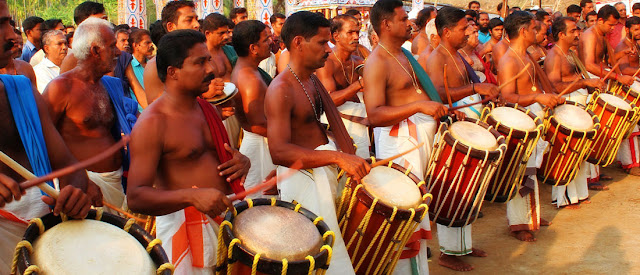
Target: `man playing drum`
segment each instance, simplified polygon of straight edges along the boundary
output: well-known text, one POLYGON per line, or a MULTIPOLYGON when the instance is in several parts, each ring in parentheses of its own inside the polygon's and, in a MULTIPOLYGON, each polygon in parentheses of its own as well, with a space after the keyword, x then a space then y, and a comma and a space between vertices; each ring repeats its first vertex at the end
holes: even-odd
MULTIPOLYGON (((588 94, 587 87, 596 88, 600 88, 604 87, 604 83, 599 78, 583 79, 570 52, 571 48, 577 46, 580 32, 576 24, 576 20, 571 17, 563 17, 555 20, 552 26, 552 31, 553 39, 557 44, 549 51, 544 64, 544 69, 552 85, 559 90, 563 90, 576 79, 581 79, 568 89, 572 93, 562 96, 568 100, 573 101, 586 106, 586 103, 588 94)), ((584 201, 588 203, 588 195, 587 177, 589 173, 591 164, 585 161, 581 166, 575 179, 570 182, 565 186, 556 186, 552 187, 552 201, 558 207, 566 206, 568 208, 579 208, 578 203, 584 201)))
POLYGON ((343 116, 342 120, 345 125, 357 148, 356 155, 365 158, 369 158, 370 154, 370 142, 368 130, 368 123, 366 119, 366 111, 364 105, 360 99, 362 88, 362 81, 359 74, 355 70, 356 66, 363 64, 364 60, 355 54, 359 42, 359 23, 356 18, 348 15, 341 15, 334 17, 331 21, 331 25, 332 37, 335 42, 335 46, 330 54, 324 67, 318 69, 316 74, 322 83, 329 92, 333 101, 343 116))
POLYGON ((353 268, 340 233, 336 216, 335 199, 341 192, 337 185, 337 165, 355 180, 360 180, 369 172, 370 166, 365 160, 354 155, 336 151, 336 146, 328 137, 325 129, 320 122, 320 116, 325 110, 331 125, 330 129, 336 137, 343 137, 336 140, 341 150, 347 152, 352 143, 338 115, 337 109, 313 72, 324 65, 331 51, 327 43, 330 39, 330 22, 320 14, 304 11, 291 14, 284 25, 282 31, 282 37, 290 55, 290 61, 285 70, 278 75, 269 86, 265 98, 265 112, 268 124, 267 135, 271 154, 274 164, 278 165, 278 187, 282 201, 296 201, 312 212, 322 217, 336 235, 336 241, 333 248, 333 255, 329 269, 330 274, 354 274, 353 268), (302 162, 301 170, 292 171, 288 168, 298 162, 302 162), (283 175, 291 176, 282 179, 283 175))
MULTIPOLYGON (((72 164, 76 161, 52 123, 40 94, 25 76, 1 76, 0 81, 0 126, 3 130, 0 140, 0 150, 24 167, 38 176, 42 176, 50 172, 52 168, 57 170, 72 164)), ((101 201, 99 190, 93 184, 88 183, 86 173, 81 170, 60 178, 61 191, 57 200, 43 196, 37 187, 22 191, 17 182, 25 179, 4 164, 0 164, 0 240, 0 274, 10 274, 11 263, 16 245, 22 238, 30 219, 41 217, 51 211, 47 204, 53 206, 53 212, 57 214, 64 213, 73 218, 84 218, 90 209, 90 199, 83 191, 89 191, 94 201, 101 201)), ((16 35, 9 22, 11 18, 6 1, 0 0, 0 68, 4 68, 11 59, 11 51, 16 35)))
MULTIPOLYGON (((252 164, 247 175, 244 186, 248 188, 260 183, 276 168, 271 159, 266 137, 267 133, 267 123, 264 110, 264 102, 266 90, 272 79, 268 74, 258 67, 259 62, 270 56, 271 35, 266 25, 256 20, 248 20, 239 23, 234 29, 233 46, 239 57, 231 76, 231 81, 237 86, 240 96, 235 98, 236 108, 236 115, 243 129, 243 139, 239 151, 250 159, 252 164)), ((261 197, 260 193, 249 197, 261 197)))
MULTIPOLYGON (((501 90, 502 96, 507 102, 516 103, 530 110, 537 116, 543 117, 542 105, 552 107, 565 100, 555 95, 541 92, 537 80, 541 77, 536 74, 534 64, 527 54, 527 48, 536 42, 536 30, 535 19, 530 13, 522 11, 516 11, 505 19, 505 29, 511 41, 509 48, 498 64, 498 82, 505 86, 501 90), (526 67, 530 63, 525 73, 513 81, 506 83, 526 67)), ((536 149, 530 157, 522 186, 517 195, 507 203, 507 215, 509 222, 511 234, 521 241, 536 241, 532 231, 538 230, 540 225, 549 225, 546 221, 542 220, 539 215, 540 211, 538 188, 536 173, 537 166, 541 165, 542 157, 546 144, 543 140, 539 140, 536 149)))
POLYGON ((214 77, 210 54, 206 47, 204 35, 194 30, 179 30, 166 35, 160 40, 156 61, 158 75, 166 87, 165 93, 146 109, 135 128, 129 146, 132 158, 127 201, 133 211, 149 215, 156 215, 157 235, 162 242, 170 260, 176 267, 176 274, 212 274, 215 263, 217 226, 212 219, 233 205, 224 195, 242 190, 240 179, 246 175, 250 165, 249 159, 228 146, 228 138, 216 109, 210 104, 198 96, 207 91, 210 83, 214 77), (188 233, 194 230, 202 232, 201 238, 193 239, 188 233))
MULTIPOLYGON (((456 8, 446 7, 440 10, 435 19, 436 28, 441 39, 441 43, 427 59, 427 72, 432 80, 434 85, 439 92, 440 98, 444 100, 450 97, 454 106, 481 101, 480 95, 491 97, 498 95, 497 85, 480 83, 476 74, 463 59, 457 51, 467 43, 468 37, 464 31, 468 28, 473 28, 467 24, 464 11, 456 8), (445 80, 448 85, 449 91, 445 91, 445 80), (447 79, 444 78, 444 70, 447 70, 447 79)), ((471 265, 463 262, 459 256, 470 254, 473 256, 486 257, 487 253, 481 250, 472 248, 471 233, 471 225, 463 227, 449 227, 438 224, 437 228, 441 254, 439 264, 455 270, 466 271, 473 269, 471 265)), ((479 118, 482 111, 482 104, 462 109, 468 117, 479 118)))

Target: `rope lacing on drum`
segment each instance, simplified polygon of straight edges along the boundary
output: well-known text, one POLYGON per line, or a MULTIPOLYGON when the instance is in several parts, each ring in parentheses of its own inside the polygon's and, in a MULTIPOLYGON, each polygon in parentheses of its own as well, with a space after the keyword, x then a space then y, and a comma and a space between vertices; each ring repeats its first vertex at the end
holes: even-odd
POLYGON ((227 226, 231 229, 232 229, 232 224, 227 220, 223 220, 219 226, 217 239, 218 238, 217 260, 216 266, 219 267, 224 266, 227 258, 226 248, 223 237, 224 231, 224 227, 227 226))
POLYGON ((322 267, 321 268, 325 270, 324 272, 320 272, 323 274, 327 271, 326 270, 329 266, 332 258, 332 245, 326 245, 326 244, 321 247, 320 251, 326 250, 327 252, 327 257, 326 264, 322 267))
MULTIPOLYGON (((378 199, 376 198, 375 198, 366 213, 364 217, 358 226, 356 230, 357 234, 353 234, 353 235, 346 246, 348 250, 349 249, 350 249, 353 243, 359 235, 358 241, 357 241, 353 255, 357 255, 361 244, 362 242, 362 236, 364 236, 364 232, 366 232, 369 222, 370 219, 374 209, 378 203, 378 199)), ((352 264, 354 263, 353 260, 355 260, 356 259, 352 259, 352 264)))
MULTIPOLYGON (((309 261, 309 264, 308 275, 312 275, 314 270, 315 270, 315 260, 313 256, 308 255, 308 256, 304 257, 309 261)), ((254 275, 253 273, 252 275, 254 275)))
POLYGON ((323 218, 320 216, 319 216, 315 218, 313 222, 313 224, 317 226, 317 224, 321 221, 323 221, 323 218))
POLYGON ((285 258, 284 257, 281 261, 282 263, 282 269, 281 273, 282 275, 286 275, 288 270, 288 260, 285 258))
POLYGON ((256 275, 257 271, 257 268, 261 255, 260 253, 256 253, 253 260, 252 267, 251 275, 256 275))
POLYGON ((231 241, 228 248, 227 257, 230 261, 227 267, 227 274, 230 275, 231 275, 233 270, 233 266, 235 265, 236 259, 233 258, 233 249, 235 245, 241 244, 241 241, 237 238, 235 238, 231 240, 231 241))
POLYGON ((164 271, 168 270, 172 271, 169 273, 173 274, 175 269, 175 267, 173 264, 166 262, 168 263, 162 263, 164 264, 160 265, 156 271, 156 273, 157 275, 161 275, 164 271))
POLYGON ((39 230, 39 233, 40 235, 44 233, 45 231, 45 227, 42 220, 39 218, 35 218, 30 221, 30 224, 36 224, 39 230))
POLYGON ((159 239, 155 239, 150 242, 149 243, 146 248, 147 253, 149 253, 150 254, 152 249, 157 245, 162 245, 162 241, 159 239))
POLYGON ((302 207, 301 204, 296 204, 295 208, 294 209, 295 212, 299 212, 299 211, 301 208, 302 207))
POLYGON ((94 219, 97 221, 101 221, 102 217, 104 211, 102 207, 96 209, 96 215, 94 219))
POLYGON ((24 271, 23 275, 29 275, 35 272, 35 273, 39 273, 41 272, 38 266, 34 265, 30 265, 30 266, 26 268, 25 273, 24 271))
MULTIPOLYGON (((359 254, 360 260, 355 267, 355 270, 359 270, 364 261, 367 257, 371 249, 378 240, 379 236, 381 241, 379 241, 374 253, 372 259, 376 259, 376 257, 380 250, 383 243, 382 240, 384 240, 390 229, 390 225, 394 220, 397 213, 398 208, 394 206, 393 211, 389 219, 384 219, 382 224, 376 232, 376 233, 371 240, 369 244, 362 255, 359 254), (382 236, 380 237, 381 232, 382 236)), ((370 270, 375 263, 370 263, 366 271, 367 274, 370 274, 370 270)), ((380 265, 384 261, 384 257, 380 263, 376 263, 380 265)), ((394 246, 393 243, 386 248, 394 246)))
POLYGON ((272 197, 271 200, 271 206, 276 206, 276 201, 277 201, 275 197, 272 197))
POLYGON ((252 208, 254 206, 253 201, 252 199, 246 199, 246 200, 248 207, 248 208, 252 208))
POLYGON ((335 241, 335 233, 333 231, 329 230, 330 231, 327 231, 323 234, 322 239, 323 237, 323 242, 326 242, 326 238, 330 236, 332 237, 331 246, 333 246, 335 241))
POLYGON ((123 228, 124 231, 128 233, 129 233, 130 230, 132 226, 136 223, 135 219, 132 218, 128 220, 127 221, 124 227, 123 228))
MULTIPOLYGON (((22 248, 26 248, 29 254, 33 253, 33 248, 31 243, 30 242, 26 240, 21 240, 17 245, 14 253, 13 262, 12 260, 11 274, 17 274, 17 267, 19 255, 22 248)), ((36 265, 32 265, 30 266, 34 266, 36 265)), ((37 268, 37 267, 38 266, 34 267, 37 268)))

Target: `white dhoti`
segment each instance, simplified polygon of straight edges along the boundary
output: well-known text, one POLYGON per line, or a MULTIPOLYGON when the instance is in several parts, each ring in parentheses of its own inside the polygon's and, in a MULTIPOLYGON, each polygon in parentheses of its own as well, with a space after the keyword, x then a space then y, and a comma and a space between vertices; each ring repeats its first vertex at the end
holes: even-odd
POLYGON ((624 139, 621 143, 617 153, 616 160, 620 161, 622 168, 626 170, 636 167, 640 167, 640 146, 638 138, 640 131, 637 125, 634 125, 631 135, 628 139, 624 139))
MULTIPOLYGON (((98 172, 87 171, 87 175, 89 179, 99 187, 102 193, 103 197, 103 201, 118 207, 126 209, 126 199, 122 185, 122 181, 123 169, 121 168, 115 171, 98 173, 98 172)), ((103 209, 104 211, 112 214, 119 215, 117 212, 109 208, 105 207, 103 209)))
MULTIPOLYGON (((459 110, 459 111, 464 112, 466 116, 471 118, 480 119, 481 113, 483 108, 483 104, 476 104, 471 106, 460 109, 459 110)), ((463 105, 470 104, 476 102, 480 102, 482 99, 480 95, 478 94, 474 94, 470 96, 468 96, 452 104, 453 106, 451 107, 455 107, 463 105)))
MULTIPOLYGON (((323 217, 324 221, 335 234, 336 238, 333 248, 333 254, 330 265, 328 270, 328 274, 355 274, 338 224, 335 206, 335 202, 342 190, 338 190, 337 173, 337 168, 332 166, 328 166, 313 168, 311 172, 304 170, 295 171, 292 175, 281 180, 280 176, 289 174, 291 169, 279 165, 277 169, 278 179, 278 187, 281 198, 281 200, 290 202, 294 200, 315 214, 323 217)), ((336 147, 330 140, 329 144, 319 146, 314 150, 328 150, 335 151, 336 147)))
MULTIPOLYGON (((248 189, 260 183, 268 176, 270 172, 276 169, 276 167, 273 163, 271 157, 268 146, 267 139, 260 135, 244 130, 243 131, 243 139, 240 147, 238 151, 250 159, 251 165, 246 177, 244 184, 245 189, 248 189)), ((247 196, 247 198, 255 199, 256 198, 266 198, 267 196, 263 195, 261 191, 247 196)))
MULTIPOLYGON (((538 183, 536 173, 542 162, 544 152, 548 143, 541 138, 536 145, 536 149, 532 153, 528 161, 523 184, 517 194, 511 200, 507 202, 507 216, 511 232, 527 230, 534 231, 539 229, 540 223, 540 215, 539 194, 538 183)), ((537 102, 525 108, 531 110, 536 116, 543 117, 543 112, 542 107, 537 102)))
MULTIPOLYGON (((426 142, 423 146, 401 157, 394 160, 394 162, 408 169, 421 180, 424 179, 424 175, 429 159, 437 126, 437 122, 430 116, 419 113, 408 118, 393 126, 377 127, 375 131, 376 158, 381 159, 387 158, 413 148, 421 142, 426 142)), ((412 269, 415 268, 419 274, 428 274, 428 264, 426 239, 420 239, 420 248, 417 256, 413 258, 399 260, 394 274, 410 274, 412 269)), ((425 236, 431 236, 431 231, 430 222, 427 215, 416 232, 424 231, 418 234, 425 236)))
POLYGON ((440 246, 440 251, 445 254, 450 255, 461 256, 469 254, 472 252, 472 229, 471 225, 466 226, 462 227, 448 227, 444 225, 437 224, 437 233, 440 246))
MULTIPOLYGON (((370 145, 371 147, 368 126, 359 123, 359 121, 367 117, 365 106, 365 104, 351 101, 348 101, 337 107, 338 111, 343 115, 350 118, 341 117, 343 123, 349 135, 353 140, 356 147, 356 155, 363 158, 367 159, 371 156, 370 151, 370 145)), ((321 118, 321 123, 329 123, 324 113, 321 118)), ((361 98, 360 102, 364 102, 361 98)))
POLYGON ((162 241, 162 245, 170 261, 175 267, 174 275, 184 275, 215 274, 218 224, 214 222, 211 218, 199 212, 194 207, 190 207, 170 214, 156 217, 156 226, 157 238, 162 241))

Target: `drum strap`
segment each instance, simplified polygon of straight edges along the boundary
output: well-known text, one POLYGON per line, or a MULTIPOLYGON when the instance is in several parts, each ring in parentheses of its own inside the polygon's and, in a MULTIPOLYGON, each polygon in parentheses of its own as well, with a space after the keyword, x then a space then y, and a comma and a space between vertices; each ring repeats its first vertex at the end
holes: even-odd
POLYGON ((354 146, 354 142, 349 135, 343 123, 339 112, 333 101, 328 93, 325 88, 317 77, 313 74, 310 76, 322 101, 322 106, 324 106, 325 113, 330 126, 330 128, 335 137, 338 146, 341 151, 350 154, 354 155, 356 151, 354 146))

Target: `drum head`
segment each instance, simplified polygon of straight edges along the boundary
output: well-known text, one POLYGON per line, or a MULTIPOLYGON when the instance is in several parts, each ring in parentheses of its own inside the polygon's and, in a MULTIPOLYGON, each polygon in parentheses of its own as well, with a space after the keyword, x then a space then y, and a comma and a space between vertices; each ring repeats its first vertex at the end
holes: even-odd
POLYGON ((625 101, 625 100, 614 95, 602 93, 599 96, 600 98, 610 105, 611 105, 620 109, 625 110, 631 110, 631 108, 630 104, 625 101))
POLYGON ((131 235, 119 228, 108 223, 86 219, 84 220, 75 220, 63 222, 46 231, 35 241, 33 258, 36 265, 46 274, 50 275, 55 274, 156 274, 156 266, 143 246, 131 235))
POLYGON ((634 81, 634 83, 629 87, 633 90, 637 92, 640 92, 640 82, 636 81, 634 81))
POLYGON ((536 129, 536 125, 533 119, 523 112, 517 109, 509 107, 495 107, 489 114, 494 117, 496 121, 500 122, 500 124, 507 126, 507 127, 522 131, 532 131, 536 129))
POLYGON ((369 174, 362 179, 363 186, 372 196, 391 207, 395 206, 401 209, 407 210, 419 206, 422 201, 421 193, 415 182, 403 173, 395 169, 384 166, 379 166, 371 169, 369 174))
POLYGON ((323 242, 320 234, 314 223, 301 214, 287 208, 275 206, 266 206, 255 206, 242 211, 234 220, 232 229, 234 236, 237 236, 245 247, 253 253, 259 253, 264 257, 275 260, 281 260, 285 258, 289 261, 293 261, 304 260, 307 255, 315 255, 319 252, 323 242))
POLYGON ((564 104, 556 107, 553 111, 555 118, 559 124, 564 126, 572 130, 580 131, 584 132, 592 129, 594 125, 593 120, 587 111, 577 106, 570 104, 564 104))
POLYGON ((450 128, 450 132, 453 137, 460 142, 466 145, 475 149, 484 150, 495 150, 498 146, 497 141, 493 134, 483 127, 471 122, 465 121, 459 121, 452 124, 450 128))

